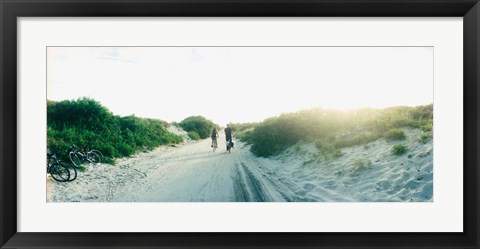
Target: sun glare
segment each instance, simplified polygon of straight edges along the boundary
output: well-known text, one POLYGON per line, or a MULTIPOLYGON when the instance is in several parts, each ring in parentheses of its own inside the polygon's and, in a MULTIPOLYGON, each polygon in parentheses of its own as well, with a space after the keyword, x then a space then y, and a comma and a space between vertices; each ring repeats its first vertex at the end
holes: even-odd
POLYGON ((379 108, 404 105, 413 106, 433 103, 433 49, 428 47, 231 47, 71 47, 48 47, 48 74, 47 83, 49 100, 62 100, 89 97, 99 101, 116 114, 156 118, 168 121, 179 121, 191 115, 201 115, 223 125, 229 122, 248 122, 257 121, 286 112, 291 112, 314 107, 320 107, 347 110, 366 107, 379 108))

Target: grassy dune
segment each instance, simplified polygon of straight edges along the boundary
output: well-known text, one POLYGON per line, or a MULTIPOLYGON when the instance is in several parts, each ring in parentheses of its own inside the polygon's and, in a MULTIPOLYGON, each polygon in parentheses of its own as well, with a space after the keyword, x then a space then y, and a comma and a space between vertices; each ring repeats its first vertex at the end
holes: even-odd
MULTIPOLYGON (((251 145, 251 150, 256 156, 267 157, 277 155, 289 147, 300 141, 314 142, 318 148, 322 148, 325 157, 336 157, 341 156, 340 148, 367 144, 382 138, 392 141, 403 141, 406 137, 403 128, 416 128, 422 131, 419 141, 427 141, 432 136, 433 118, 433 104, 424 106, 408 107, 401 106, 383 109, 362 109, 350 111, 341 111, 329 109, 317 108, 291 113, 287 113, 267 119, 260 123, 242 124, 232 124, 239 139, 251 145)), ((400 144, 394 153, 403 153, 400 144)))
POLYGON ((182 137, 167 131, 168 123, 160 120, 131 116, 121 117, 113 114, 105 107, 95 100, 87 98, 81 98, 76 100, 67 100, 58 102, 52 101, 48 101, 47 108, 47 143, 48 148, 52 153, 56 153, 67 162, 68 160, 67 149, 74 144, 80 148, 85 147, 97 149, 102 152, 105 157, 103 161, 109 163, 114 163, 115 158, 127 157, 139 151, 145 151, 150 150, 162 144, 173 144, 182 142, 182 137))

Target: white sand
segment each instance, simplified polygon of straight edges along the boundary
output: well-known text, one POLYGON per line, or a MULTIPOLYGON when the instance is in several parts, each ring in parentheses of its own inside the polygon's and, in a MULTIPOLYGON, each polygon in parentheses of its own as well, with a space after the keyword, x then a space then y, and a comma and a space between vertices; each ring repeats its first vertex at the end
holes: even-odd
POLYGON ((334 160, 328 161, 323 160, 310 162, 318 151, 313 144, 304 144, 298 149, 291 148, 275 158, 283 163, 279 165, 270 164, 273 175, 291 188, 297 195, 298 201, 344 201, 367 202, 414 201, 433 201, 433 144, 431 140, 425 144, 420 143, 415 139, 421 135, 421 130, 406 129, 405 133, 408 138, 404 141, 388 141, 381 139, 370 143, 366 146, 358 146, 342 149, 343 156, 334 160), (400 156, 395 156, 390 153, 394 144, 405 144, 408 148, 408 152, 400 156), (371 163, 369 167, 360 167, 355 163, 359 161, 363 162, 367 165, 371 163))
POLYGON ((255 157, 243 143, 238 142, 230 155, 225 152, 224 141, 220 138, 220 148, 215 152, 211 152, 209 139, 196 142, 188 142, 177 147, 162 146, 148 153, 141 153, 130 158, 118 160, 115 166, 105 164, 87 165, 87 172, 79 172, 77 180, 67 183, 59 183, 47 177, 47 201, 60 202, 86 201, 95 202, 137 202, 163 201, 170 202, 185 202, 278 201, 353 201, 357 202, 372 201, 433 201, 433 168, 432 141, 422 144, 415 140, 420 135, 420 130, 406 130, 407 140, 399 142, 388 142, 382 139, 368 144, 368 148, 364 146, 357 146, 341 150, 345 154, 337 159, 329 161, 322 160, 318 161, 312 160, 319 153, 313 144, 300 144, 271 159, 255 157), (400 157, 391 155, 391 147, 397 143, 407 144, 409 151, 400 157), (357 160, 370 161, 371 165, 365 168, 354 168, 357 160))

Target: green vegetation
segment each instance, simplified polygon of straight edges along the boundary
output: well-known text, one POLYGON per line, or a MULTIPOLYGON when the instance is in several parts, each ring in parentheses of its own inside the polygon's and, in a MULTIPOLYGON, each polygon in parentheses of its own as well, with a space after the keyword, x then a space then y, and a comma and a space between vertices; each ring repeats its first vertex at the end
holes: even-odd
POLYGON ((422 134, 419 138, 418 136, 418 141, 423 144, 429 143, 427 142, 429 141, 431 137, 431 133, 422 133, 422 134))
POLYGON ((407 149, 406 145, 401 144, 397 144, 392 147, 392 155, 401 155, 407 152, 408 149, 407 149))
POLYGON ((370 142, 374 141, 380 138, 381 134, 377 133, 367 132, 360 132, 357 134, 344 134, 338 137, 333 140, 332 141, 335 146, 335 147, 340 148, 349 147, 359 145, 365 145, 370 142))
POLYGON ((179 126, 183 129, 188 132, 189 137, 195 140, 204 139, 210 137, 211 135, 212 128, 215 127, 219 130, 220 127, 204 117, 200 116, 191 116, 186 118, 179 123, 179 126))
POLYGON ((251 146, 251 151, 258 156, 267 157, 275 155, 300 141, 321 141, 338 149, 359 145, 364 145, 383 137, 392 140, 406 139, 402 128, 431 129, 433 122, 433 105, 413 107, 395 107, 383 109, 363 109, 346 112, 321 108, 317 108, 291 113, 287 113, 267 119, 260 123, 250 124, 233 124, 243 134, 239 138, 251 146))
POLYGON ((342 156, 342 151, 331 144, 321 140, 319 140, 315 142, 315 145, 319 151, 321 156, 326 160, 331 160, 342 156))
POLYGON ((402 140, 406 139, 406 137, 404 131, 400 129, 392 129, 388 131, 387 131, 384 136, 387 140, 402 140))
POLYGON ((373 163, 369 160, 365 159, 356 159, 354 163, 353 164, 353 170, 361 170, 369 168, 372 164, 373 163))
POLYGON ((229 123, 230 126, 233 130, 237 139, 241 140, 247 144, 251 144, 252 142, 252 138, 253 132, 258 123, 229 123))
POLYGON ((191 131, 187 133, 189 137, 193 140, 200 140, 201 138, 195 131, 191 131))
POLYGON ((114 115, 105 107, 95 100, 87 98, 82 98, 75 100, 66 100, 60 102, 48 101, 47 106, 47 146, 52 153, 57 153, 60 158, 65 161, 69 161, 67 153, 68 148, 74 144, 81 148, 85 147, 101 151, 105 158, 102 159, 103 162, 114 163, 114 159, 117 158, 130 156, 138 151, 145 151, 150 150, 160 145, 165 144, 178 143, 182 141, 181 137, 172 133, 167 130, 167 123, 160 120, 130 116, 122 117, 114 115))
POLYGON ((433 127, 433 122, 429 122, 424 124, 420 127, 423 132, 428 132, 432 131, 433 127))

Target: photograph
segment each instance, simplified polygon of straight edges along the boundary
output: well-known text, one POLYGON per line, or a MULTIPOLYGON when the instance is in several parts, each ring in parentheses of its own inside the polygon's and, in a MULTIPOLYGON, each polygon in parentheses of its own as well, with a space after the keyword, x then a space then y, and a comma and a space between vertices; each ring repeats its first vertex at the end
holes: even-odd
POLYGON ((332 1, 328 0, 217 1, 203 0, 165 1, 108 0, 22 1, 0 0, 1 67, 0 152, 0 248, 392 248, 479 248, 479 165, 478 161, 479 125, 480 0, 449 1, 441 0, 332 1), (69 222, 52 222, 52 217, 69 216, 69 222))
POLYGON ((47 132, 46 203, 80 202, 414 202, 434 202, 433 188, 434 170, 434 48, 430 46, 127 46, 82 46, 50 46, 46 48, 47 132))

